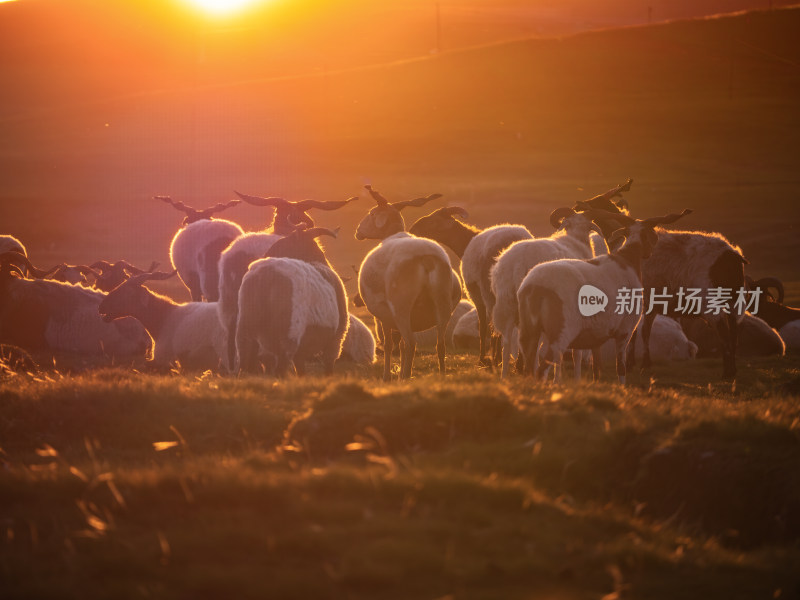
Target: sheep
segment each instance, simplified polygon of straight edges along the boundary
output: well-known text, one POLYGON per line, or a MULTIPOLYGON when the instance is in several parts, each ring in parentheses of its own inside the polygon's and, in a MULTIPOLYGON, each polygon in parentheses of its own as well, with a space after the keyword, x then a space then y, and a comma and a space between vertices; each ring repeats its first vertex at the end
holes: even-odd
POLYGON ((455 217, 466 219, 468 214, 461 207, 445 207, 417 220, 408 231, 413 235, 431 239, 447 246, 461 259, 461 273, 469 300, 474 304, 478 315, 480 336, 479 366, 491 368, 493 363, 486 355, 489 349, 488 343, 491 329, 489 320, 494 306, 494 297, 492 293, 489 276, 490 270, 500 253, 514 242, 534 238, 524 226, 507 224, 498 225, 482 230, 464 223, 455 217))
POLYGON ((320 354, 325 374, 332 374, 335 361, 339 358, 350 321, 347 309, 347 297, 342 280, 330 266, 316 238, 322 235, 336 236, 335 232, 321 228, 299 230, 279 240, 271 247, 267 257, 253 262, 242 280, 238 299, 239 307, 236 334, 236 349, 235 372, 256 372, 260 361, 268 373, 283 376, 294 370, 301 375, 305 373, 305 361, 320 354))
POLYGON ((479 349, 480 344, 479 339, 479 327, 477 310, 473 308, 463 315, 457 322, 453 332, 453 342, 456 349, 462 349, 466 350, 479 349))
POLYGON ((15 251, 27 257, 27 252, 25 246, 16 237, 6 234, 2 234, 0 237, 0 254, 10 251, 15 251))
POLYGON ((314 221, 306 212, 313 208, 329 211, 341 208, 358 199, 357 195, 342 201, 323 201, 311 200, 289 201, 282 198, 274 197, 264 198, 235 192, 243 201, 256 206, 271 206, 275 208, 275 214, 271 232, 278 235, 288 235, 302 225, 308 228, 314 228, 314 221))
POLYGON ((148 269, 144 270, 133 265, 124 260, 111 263, 105 260, 100 260, 88 266, 97 274, 94 282, 93 287, 106 293, 111 291, 132 276, 155 271, 160 263, 153 261, 148 269))
POLYGON ((92 287, 92 281, 96 281, 100 276, 99 272, 86 265, 70 265, 65 263, 61 263, 52 269, 46 278, 67 283, 84 285, 87 287, 92 287))
MULTIPOLYGON (((643 260, 649 257, 658 239, 655 229, 656 225, 672 223, 691 212, 687 209, 681 213, 641 220, 633 220, 620 232, 627 238, 622 246, 612 253, 587 260, 561 259, 536 265, 525 277, 518 291, 520 319, 520 345, 525 358, 527 372, 533 372, 540 340, 544 335, 545 343, 539 356, 539 364, 535 366, 535 375, 540 378, 544 374, 550 363, 555 365, 555 381, 559 382, 562 356, 567 349, 592 349, 609 339, 615 340, 617 372, 620 382, 624 384, 626 377, 625 358, 629 341, 642 316, 638 307, 630 306, 631 310, 624 310, 625 293, 641 287, 641 270, 643 260), (579 297, 588 293, 597 300, 600 311, 583 316, 579 297)), ((595 376, 599 376, 599 365, 595 365, 595 376)))
MULTIPOLYGON (((762 319, 746 311, 738 325, 737 332, 737 346, 739 355, 745 357, 770 356, 783 356, 788 346, 780 334, 762 319)), ((722 344, 719 334, 709 322, 702 318, 694 317, 682 319, 682 326, 686 334, 698 347, 698 357, 718 357, 722 355, 722 344)))
POLYGON ((502 364, 501 377, 507 377, 510 366, 510 355, 517 335, 518 321, 517 290, 528 271, 536 265, 547 261, 564 258, 588 259, 595 256, 590 237, 591 232, 596 232, 601 240, 597 245, 603 247, 602 255, 608 252, 600 229, 590 218, 569 208, 558 208, 551 213, 550 223, 557 231, 551 237, 519 241, 515 242, 502 251, 490 271, 491 290, 495 300, 492 316, 493 327, 499 333, 502 346, 502 364))
POLYGON ((251 263, 265 256, 274 243, 281 239, 280 235, 262 232, 254 232, 245 234, 235 239, 222 253, 219 260, 219 280, 218 284, 219 298, 217 304, 218 318, 223 329, 222 335, 224 340, 225 350, 223 357, 226 369, 233 371, 236 351, 235 340, 239 308, 238 299, 241 282, 251 263))
POLYGON ((438 197, 438 194, 413 200, 390 203, 369 186, 365 186, 377 204, 359 223, 354 236, 358 239, 381 239, 381 243, 368 253, 361 265, 358 278, 359 293, 370 313, 379 320, 384 342, 384 362, 383 379, 389 381, 395 329, 401 334, 401 378, 410 378, 416 346, 415 332, 437 326, 437 351, 440 375, 445 373, 446 327, 452 313, 461 298, 461 284, 457 274, 451 267, 447 254, 439 244, 429 239, 419 238, 404 232, 404 220, 399 211, 408 206, 420 206, 438 197))
POLYGON ((133 317, 143 325, 153 340, 152 358, 148 365, 159 369, 167 369, 177 362, 182 368, 190 370, 218 370, 224 347, 215 303, 193 302, 179 304, 143 286, 149 281, 166 279, 175 275, 174 271, 170 273, 146 272, 132 277, 110 292, 99 305, 98 311, 104 320, 111 323, 118 319, 133 317))
POLYGON ((238 224, 227 220, 213 219, 212 215, 241 202, 237 199, 203 210, 199 210, 186 206, 180 201, 176 202, 166 195, 154 197, 168 203, 186 214, 181 228, 174 236, 170 245, 170 257, 173 268, 177 271, 180 279, 189 290, 192 301, 200 301, 204 299, 215 303, 219 297, 217 286, 218 282, 217 262, 222 251, 235 239, 245 232, 238 224))
POLYGON ((787 306, 783 304, 784 298, 784 287, 781 281, 774 277, 768 277, 753 281, 751 277, 746 277, 746 284, 749 289, 758 292, 760 301, 757 313, 759 317, 763 319, 772 327, 780 331, 788 324, 793 321, 800 320, 800 309, 787 306), (774 297, 770 289, 775 289, 777 293, 774 297))
MULTIPOLYGON (((652 306, 657 294, 670 298, 666 307, 666 315, 678 318, 682 315, 678 305, 681 291, 696 289, 708 295, 711 290, 719 288, 731 290, 734 295, 717 314, 705 315, 719 332, 722 340, 723 378, 735 379, 736 371, 737 329, 744 313, 734 309, 737 292, 744 289, 744 274, 743 265, 748 263, 741 250, 719 233, 692 231, 672 231, 658 230, 658 240, 649 258, 642 263, 643 302, 646 307, 652 306)), ((642 368, 650 367, 649 338, 656 311, 648 311, 641 322, 644 350, 642 358, 642 368)), ((607 221, 630 225, 634 220, 615 207, 616 213, 607 213, 604 219, 595 221, 603 227, 607 221)), ((575 210, 596 210, 589 202, 577 202, 575 210)), ((629 367, 635 363, 635 352, 629 352, 629 367)))
POLYGON ((357 364, 366 365, 372 365, 376 359, 376 341, 369 327, 355 315, 349 314, 349 326, 342 347, 342 351, 339 360, 349 360, 357 364))
POLYGON ((151 347, 151 340, 144 327, 132 319, 106 324, 98 313, 98 308, 105 295, 101 292, 66 283, 42 279, 31 280, 21 277, 23 271, 38 271, 23 255, 13 251, 0 254, 0 342, 19 346, 30 352, 52 355, 64 352, 93 357, 109 357, 115 360, 143 359, 151 347))
POLYGON ((795 351, 800 350, 800 320, 795 320, 787 323, 778 331, 785 344, 786 351, 795 351))
MULTIPOLYGON (((656 315, 651 333, 650 344, 651 359, 657 363, 681 361, 695 359, 698 355, 698 345, 689 339, 677 321, 663 315, 656 315)), ((612 362, 615 357, 614 342, 610 340, 602 345, 601 352, 602 360, 612 362)), ((644 353, 640 342, 635 348, 638 359, 644 353)), ((641 331, 637 331, 636 336, 641 340, 641 331)))

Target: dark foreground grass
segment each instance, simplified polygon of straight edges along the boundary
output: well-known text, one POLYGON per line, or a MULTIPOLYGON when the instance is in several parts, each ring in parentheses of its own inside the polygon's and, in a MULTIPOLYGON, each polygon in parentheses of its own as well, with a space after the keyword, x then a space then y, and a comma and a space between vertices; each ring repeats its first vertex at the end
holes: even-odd
POLYGON ((379 370, 284 381, 182 375, 154 376, 110 368, 78 374, 8 375, 0 384, 0 578, 3 598, 749 598, 796 597, 800 590, 800 405, 791 385, 800 374, 800 356, 743 363, 736 387, 718 382, 716 361, 658 368, 623 387, 611 383, 545 388, 523 379, 500 380, 473 367, 473 355, 452 357, 453 373, 444 380, 433 374, 433 357, 422 355, 418 377, 410 382, 385 384, 376 379, 379 370))

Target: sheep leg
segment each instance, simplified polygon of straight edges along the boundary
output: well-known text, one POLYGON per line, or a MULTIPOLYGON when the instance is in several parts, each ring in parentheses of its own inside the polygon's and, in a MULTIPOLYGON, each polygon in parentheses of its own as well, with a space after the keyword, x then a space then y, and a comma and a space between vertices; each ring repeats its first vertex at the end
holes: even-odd
POLYGON ((189 290, 192 301, 199 302, 203 300, 200 277, 198 273, 193 271, 186 274, 186 277, 181 276, 181 279, 189 290))
POLYGON ((738 332, 736 320, 734 315, 727 315, 717 322, 717 328, 721 341, 723 364, 723 378, 729 380, 734 380, 737 372, 735 362, 735 355, 737 347, 738 337, 738 332))
POLYGON ((626 384, 626 351, 628 348, 630 338, 615 338, 616 361, 617 373, 620 384, 626 384))
POLYGON ((384 362, 383 381, 390 381, 391 371, 391 364, 394 344, 393 335, 393 330, 381 322, 381 328, 384 333, 384 362))
POLYGON ((478 363, 480 367, 488 367, 491 369, 491 361, 486 358, 488 342, 488 318, 485 305, 482 298, 479 287, 477 283, 467 283, 466 285, 469 296, 472 300, 475 307, 478 318, 479 330, 479 359, 478 363))
POLYGON ((258 343, 255 339, 248 335, 243 330, 247 328, 240 328, 235 335, 235 341, 236 349, 234 363, 234 372, 238 374, 256 372, 258 343))
POLYGON ((592 363, 593 381, 598 383, 601 379, 601 346, 597 346, 591 349, 592 355, 592 363))
POLYGON ((411 331, 409 326, 408 331, 405 332, 401 330, 402 340, 400 345, 401 347, 401 378, 406 379, 410 378, 412 374, 413 364, 415 354, 416 344, 414 333, 411 331))
MULTIPOLYGON (((649 342, 652 329, 656 314, 654 313, 649 314, 645 315, 641 323, 642 329, 642 344, 643 348, 642 363, 642 368, 646 369, 652 366, 649 347, 649 342)), ((632 350, 629 350, 629 354, 635 358, 635 341, 636 337, 634 336, 631 342, 634 346, 632 350)))
POLYGON ((444 375, 445 373, 446 340, 445 335, 446 335, 447 323, 445 322, 444 324, 440 324, 437 328, 437 352, 439 367, 439 371, 440 375, 444 375))
POLYGON ((573 365, 574 379, 576 383, 579 383, 581 379, 582 367, 582 362, 584 355, 584 350, 575 350, 574 348, 572 352, 573 356, 573 365))

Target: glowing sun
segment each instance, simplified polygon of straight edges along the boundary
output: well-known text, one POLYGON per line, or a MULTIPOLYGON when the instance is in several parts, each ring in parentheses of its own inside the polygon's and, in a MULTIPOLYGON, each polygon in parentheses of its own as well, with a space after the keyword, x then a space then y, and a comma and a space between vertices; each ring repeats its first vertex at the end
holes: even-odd
POLYGON ((184 0, 184 2, 207 14, 218 16, 230 15, 235 14, 264 0, 184 0))

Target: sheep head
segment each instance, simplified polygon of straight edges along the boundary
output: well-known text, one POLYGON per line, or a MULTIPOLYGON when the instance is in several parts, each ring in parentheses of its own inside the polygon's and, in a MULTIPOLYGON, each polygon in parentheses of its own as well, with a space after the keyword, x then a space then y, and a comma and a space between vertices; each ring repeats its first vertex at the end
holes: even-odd
POLYGON ((328 201, 310 200, 290 201, 276 197, 260 197, 243 194, 237 191, 236 194, 247 203, 257 206, 271 206, 275 208, 274 220, 266 227, 272 227, 275 234, 282 235, 288 235, 302 225, 308 228, 313 228, 315 224, 313 220, 306 212, 311 209, 336 210, 359 198, 353 197, 340 201, 328 201))
POLYGON ((265 257, 275 257, 292 258, 308 262, 315 262, 327 264, 327 260, 324 251, 316 238, 325 235, 336 238, 339 231, 318 227, 312 228, 300 228, 278 240, 271 246, 265 257))
POLYGON ((150 298, 151 292, 142 286, 145 282, 153 280, 164 280, 177 275, 177 270, 167 273, 157 272, 146 272, 133 276, 116 287, 104 297, 99 306, 98 310, 104 321, 108 322, 125 317, 134 316, 147 307, 150 298))
POLYGON ((96 289, 105 292, 109 292, 118 286, 132 276, 141 274, 147 272, 154 272, 159 263, 155 261, 152 263, 147 271, 136 267, 123 259, 115 263, 110 263, 104 260, 100 260, 90 265, 90 268, 99 273, 94 285, 96 289))
POLYGON ((640 243, 642 251, 642 258, 649 258, 652 253, 652 250, 658 241, 658 235, 655 231, 655 227, 670 224, 691 213, 692 209, 685 209, 680 213, 673 213, 659 217, 653 217, 643 220, 633 219, 624 215, 618 215, 615 217, 619 222, 624 223, 624 227, 613 233, 608 243, 611 248, 619 237, 624 237, 626 240, 622 247, 631 243, 640 243))
POLYGON ((590 215, 586 213, 579 213, 568 207, 563 207, 554 210, 550 216, 550 223, 556 230, 563 229, 568 232, 574 231, 577 233, 581 231, 586 231, 586 236, 591 231, 598 233, 601 237, 605 237, 600 227, 595 223, 590 215))
POLYGON ((754 281, 751 277, 747 276, 745 278, 747 288, 751 290, 761 289, 765 299, 768 301, 773 301, 782 304, 784 300, 785 290, 782 281, 774 277, 767 277, 754 281), (770 292, 770 289, 774 289, 777 293, 773 296, 770 292))
POLYGON ((357 227, 355 237, 360 240, 369 239, 383 239, 391 235, 405 231, 405 222, 400 211, 409 206, 419 207, 442 196, 441 194, 433 194, 415 199, 390 203, 378 192, 369 185, 364 186, 378 205, 372 209, 362 220, 357 227))
MULTIPOLYGON (((620 214, 628 217, 629 212, 628 202, 621 197, 621 193, 629 191, 632 183, 632 179, 628 178, 625 183, 617 186, 600 195, 594 197, 586 201, 578 201, 572 209, 583 212, 589 209, 594 209, 604 211, 613 214, 620 214)), ((601 220, 593 219, 603 231, 603 236, 608 239, 617 226, 614 220, 607 217, 601 220)))

